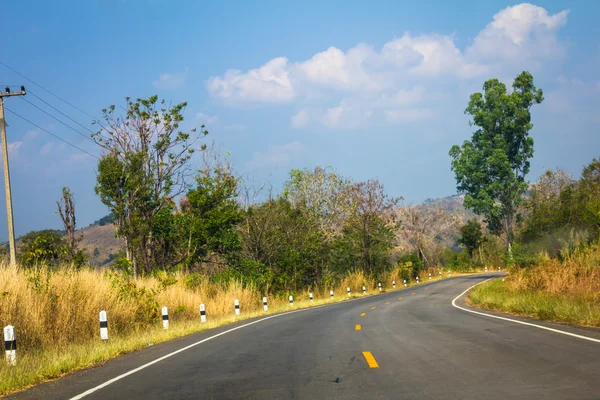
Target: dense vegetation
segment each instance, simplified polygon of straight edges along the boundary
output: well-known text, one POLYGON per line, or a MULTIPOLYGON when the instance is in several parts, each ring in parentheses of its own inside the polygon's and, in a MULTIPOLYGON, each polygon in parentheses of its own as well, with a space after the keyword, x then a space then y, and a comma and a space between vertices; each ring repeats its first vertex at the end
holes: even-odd
MULTIPOLYGON (((115 223, 124 251, 110 255, 104 262, 126 279, 178 273, 191 274, 218 284, 236 281, 265 293, 284 295, 317 287, 334 286, 354 272, 374 280, 396 270, 409 279, 425 269, 444 268, 465 270, 488 266, 531 267, 547 256, 563 261, 565 255, 596 242, 600 228, 600 161, 593 160, 576 181, 560 170, 546 172, 532 185, 527 180, 533 149, 531 107, 543 101, 543 90, 535 88, 532 75, 525 71, 517 76, 510 91, 497 78, 485 81, 482 92, 471 95, 466 111, 475 129, 470 140, 449 150, 459 193, 464 194, 464 206, 473 212, 469 218, 428 201, 418 206, 402 204, 402 199, 388 196, 382 183, 376 180, 356 182, 331 168, 293 169, 279 194, 264 185, 256 188, 240 177, 219 150, 200 143, 209 132, 203 127, 183 130, 185 103, 169 106, 155 96, 145 99, 127 99, 123 115, 118 115, 116 106, 106 108, 93 139, 106 150, 98 163, 96 193, 111 212, 97 224, 115 223), (200 154, 200 168, 192 169, 192 159, 200 154)), ((23 236, 19 257, 23 266, 70 264, 77 268, 87 265, 75 233, 74 195, 66 187, 58 207, 66 232, 40 231, 23 236)))

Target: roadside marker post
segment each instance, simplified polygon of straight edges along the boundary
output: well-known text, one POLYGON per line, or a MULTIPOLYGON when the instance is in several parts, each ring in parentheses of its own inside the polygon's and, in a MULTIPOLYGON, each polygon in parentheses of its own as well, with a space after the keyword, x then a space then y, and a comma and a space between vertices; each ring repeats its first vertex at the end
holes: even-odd
POLYGON ((363 295, 366 295, 366 287, 364 286, 362 286, 363 295))
POLYGON ((403 281, 405 288, 407 285, 406 279, 405 278, 403 281))
POLYGON ((500 272, 501 271, 501 267, 498 267, 498 271, 500 272))
POLYGON ((292 294, 291 296, 290 294, 289 299, 290 306, 293 306, 293 302, 294 302, 292 294))
POLYGON ((237 299, 234 300, 235 315, 239 316, 240 314, 240 309, 239 300, 237 299))
POLYGON ((200 304, 200 315, 201 323, 205 323, 206 321, 206 313, 205 306, 204 304, 200 304))
POLYGON ((394 290, 396 287, 396 282, 394 279, 392 283, 393 285, 394 290))
POLYGON ((431 281, 432 277, 432 275, 430 272, 429 274, 429 278, 431 281))
POLYGON ((6 362, 11 366, 16 366, 16 338, 15 329, 13 325, 9 325, 4 328, 3 332, 4 334, 4 338, 6 358, 6 362))
POLYGON ((265 297, 263 297, 263 305, 264 311, 268 311, 268 307, 267 298, 265 297))
POLYGON ((165 329, 169 329, 169 323, 168 308, 165 306, 163 306, 161 312, 162 310, 162 316, 163 328, 165 329))
POLYGON ((417 284, 419 284, 419 276, 417 276, 416 279, 417 284))
POLYGON ((442 271, 439 271, 439 275, 441 278, 442 274, 442 271))
POLYGON ((108 329, 107 314, 105 310, 103 310, 99 312, 100 333, 100 337, 102 341, 108 341, 108 329))
POLYGON ((330 297, 333 301, 334 295, 334 294, 333 290, 330 290, 330 297))
POLYGON ((382 291, 382 287, 381 283, 378 284, 379 289, 380 293, 382 291))
POLYGON ((351 291, 349 286, 347 289, 348 298, 349 297, 351 296, 351 291))
POLYGON ((312 303, 313 300, 313 294, 311 291, 309 294, 309 298, 312 303))

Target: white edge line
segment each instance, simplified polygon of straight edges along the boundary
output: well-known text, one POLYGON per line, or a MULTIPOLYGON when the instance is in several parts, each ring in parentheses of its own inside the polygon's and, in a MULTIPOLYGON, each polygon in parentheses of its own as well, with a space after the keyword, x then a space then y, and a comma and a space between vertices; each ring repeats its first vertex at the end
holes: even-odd
POLYGON ((593 338, 564 331, 548 327, 527 322, 521 321, 499 316, 484 313, 472 310, 456 305, 456 301, 465 294, 473 288, 478 285, 489 281, 492 279, 496 279, 496 277, 493 277, 478 283, 468 288, 454 299, 451 303, 454 307, 467 312, 493 318, 511 322, 524 325, 530 326, 549 331, 570 336, 589 341, 600 343, 600 339, 593 338))
POLYGON ((120 375, 117 376, 76 396, 69 399, 72 400, 76 400, 81 399, 103 388, 124 378, 148 367, 152 365, 198 345, 218 337, 242 328, 267 320, 289 314, 299 312, 311 310, 325 306, 325 305, 310 307, 273 315, 242 325, 230 329, 219 333, 194 343, 158 358, 120 375))

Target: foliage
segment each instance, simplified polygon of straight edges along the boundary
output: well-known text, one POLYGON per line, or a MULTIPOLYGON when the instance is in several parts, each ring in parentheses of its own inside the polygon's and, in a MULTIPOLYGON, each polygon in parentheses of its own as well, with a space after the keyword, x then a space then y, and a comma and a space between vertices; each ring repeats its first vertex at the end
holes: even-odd
POLYGON ((467 253, 470 258, 472 257, 475 250, 479 250, 481 246, 485 240, 480 222, 476 218, 472 218, 464 225, 460 229, 460 236, 458 242, 466 249, 467 253))
POLYGON ((21 237, 20 257, 20 261, 23 265, 31 267, 32 266, 46 265, 51 267, 57 265, 63 260, 67 259, 69 251, 68 245, 59 231, 51 230, 42 230, 40 231, 33 231, 21 237))
POLYGON ((470 141, 465 141, 462 146, 454 145, 449 152, 452 160, 451 166, 456 178, 458 192, 466 193, 464 204, 478 214, 484 216, 491 232, 497 234, 503 233, 509 245, 513 240, 513 228, 517 217, 518 207, 527 188, 525 178, 530 168, 530 160, 533 155, 533 140, 528 134, 532 128, 530 107, 543 101, 542 89, 536 89, 533 83, 533 76, 527 72, 521 72, 514 81, 512 93, 508 93, 505 85, 497 79, 487 80, 483 86, 483 93, 472 93, 466 112, 474 119, 470 124, 478 127, 470 141))
POLYGON ((159 101, 157 95, 146 99, 126 100, 125 116, 115 115, 115 105, 103 110, 103 123, 96 121, 102 128, 91 137, 106 150, 98 164, 97 184, 95 189, 101 200, 115 215, 118 228, 117 234, 124 239, 127 259, 131 261, 133 274, 151 272, 154 262, 153 258, 157 243, 151 231, 153 220, 161 211, 168 210, 173 206, 173 198, 187 190, 187 179, 190 174, 190 160, 195 151, 194 144, 199 137, 208 134, 203 128, 197 133, 194 128, 186 132, 179 129, 184 120, 183 112, 187 104, 183 102, 173 106, 166 106, 164 100, 159 101))

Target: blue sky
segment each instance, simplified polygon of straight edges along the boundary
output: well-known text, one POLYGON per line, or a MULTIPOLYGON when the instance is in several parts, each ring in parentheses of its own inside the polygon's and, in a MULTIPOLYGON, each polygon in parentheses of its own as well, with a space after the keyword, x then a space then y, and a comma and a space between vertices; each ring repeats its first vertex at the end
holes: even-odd
MULTIPOLYGON (((547 100, 533 111, 535 150, 530 179, 535 179, 544 169, 560 167, 578 176, 584 164, 600 154, 600 23, 600 1, 542 1, 531 4, 500 1, 316 1, 286 2, 108 1, 2 1, 0 5, 4 33, 0 41, 0 60, 95 117, 108 104, 123 104, 124 96, 141 97, 157 94, 173 102, 187 101, 186 122, 190 126, 205 124, 211 134, 206 138, 228 152, 236 169, 258 182, 269 181, 279 190, 290 169, 327 165, 356 180, 379 178, 391 194, 413 202, 455 194, 455 183, 449 167, 448 148, 469 138, 472 130, 464 113, 469 94, 480 89, 485 79, 496 77, 507 83, 523 69, 531 71, 547 100)), ((61 227, 54 205, 64 184, 70 186, 76 195, 78 224, 84 227, 108 212, 94 194, 96 160, 7 113, 16 234, 20 235, 34 229, 61 227)), ((10 98, 4 106, 95 155, 101 154, 95 145, 18 98, 10 98)), ((64 104, 0 64, 0 85, 22 85, 86 127, 91 118, 64 104)), ((30 95, 26 99, 84 131, 30 95)), ((0 212, 0 239, 6 239, 5 211, 0 212)))

